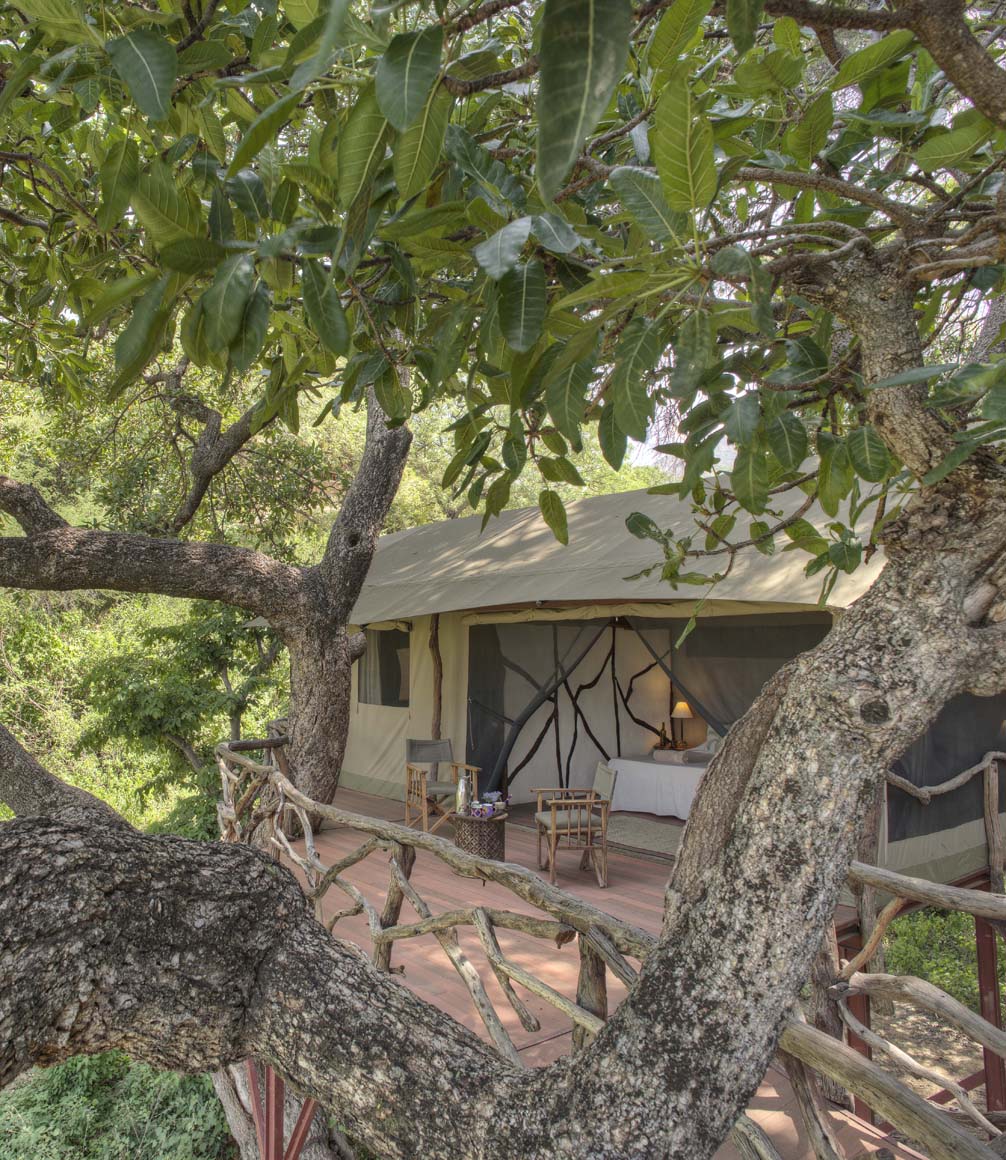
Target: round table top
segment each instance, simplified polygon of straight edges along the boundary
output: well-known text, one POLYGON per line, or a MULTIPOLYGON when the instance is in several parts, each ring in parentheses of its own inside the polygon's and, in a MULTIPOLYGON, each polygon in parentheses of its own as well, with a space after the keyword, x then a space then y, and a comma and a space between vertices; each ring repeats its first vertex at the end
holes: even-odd
POLYGON ((505 821, 508 817, 508 812, 495 813, 491 816, 483 817, 470 814, 459 814, 455 811, 452 811, 449 816, 452 821, 491 822, 505 821))

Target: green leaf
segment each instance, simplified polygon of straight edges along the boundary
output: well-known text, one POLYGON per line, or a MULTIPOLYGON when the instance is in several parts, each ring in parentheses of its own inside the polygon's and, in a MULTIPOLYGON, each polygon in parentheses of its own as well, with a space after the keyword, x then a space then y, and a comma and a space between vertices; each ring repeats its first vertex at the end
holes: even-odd
POLYGON ((301 98, 299 93, 291 93, 272 104, 261 113, 244 132, 233 157, 227 169, 227 177, 233 177, 244 167, 257 156, 261 149, 276 136, 277 132, 286 124, 301 98))
POLYGON ((226 367, 226 362, 221 353, 210 349, 205 336, 204 298, 200 296, 191 306, 182 322, 180 329, 180 339, 183 351, 192 362, 201 367, 211 367, 222 372, 226 367))
POLYGON ((203 41, 195 42, 178 55, 178 64, 179 74, 184 76, 199 72, 214 71, 225 67, 231 63, 233 56, 229 49, 220 41, 203 41))
POLYGON ((441 160, 446 132, 454 102, 453 95, 440 85, 431 91, 420 117, 397 140, 393 153, 393 170, 400 197, 408 200, 420 193, 427 187, 441 160))
POLYGON ((647 376, 656 365, 664 346, 661 327, 641 317, 631 319, 621 336, 614 355, 615 364, 608 390, 615 408, 615 417, 621 430, 638 441, 645 441, 653 406, 647 384, 647 376))
POLYGON ((884 388, 911 384, 929 380, 958 369, 958 364, 937 364, 914 368, 904 372, 878 380, 871 384, 872 389, 884 388))
POLYGON ((914 35, 911 31, 903 30, 888 35, 845 57, 832 84, 832 89, 837 90, 853 85, 857 85, 870 76, 904 55, 914 40, 914 35))
POLYGON ((647 236, 655 242, 674 242, 688 231, 688 215, 671 210, 664 196, 659 177, 642 169, 621 165, 610 172, 609 181, 628 212, 647 236))
POLYGON ((259 282, 247 302, 239 330, 230 347, 230 358, 235 369, 241 373, 248 371, 254 363, 260 352, 267 336, 270 318, 270 294, 264 283, 259 282))
POLYGON ((583 423, 586 404, 586 393, 592 380, 594 368, 594 360, 592 356, 562 369, 548 378, 545 391, 545 402, 548 413, 557 430, 569 439, 577 449, 581 442, 581 428, 583 423))
POLYGON ((749 538, 754 542, 754 546, 762 555, 771 556, 775 554, 775 543, 773 538, 770 534, 771 530, 770 525, 763 521, 751 521, 749 528, 749 538))
POLYGON ((378 104, 374 86, 369 84, 361 92, 349 116, 338 145, 337 166, 339 199, 344 207, 351 205, 366 183, 374 174, 384 158, 390 127, 378 104))
POLYGON ((649 48, 648 63, 655 72, 666 72, 672 69, 695 36, 704 18, 712 7, 711 0, 676 0, 658 23, 649 48))
POLYGON ((651 517, 638 511, 630 513, 625 522, 626 529, 636 538, 652 540, 658 542, 663 541, 663 535, 659 527, 651 517))
POLYGON ((766 436, 770 450, 782 467, 788 471, 797 470, 808 455, 809 443, 806 429, 800 418, 791 411, 783 411, 767 425, 766 436))
POLYGON ((3 87, 0 91, 0 117, 5 116, 14 100, 22 96, 26 95, 25 90, 28 83, 35 75, 42 63, 41 59, 33 54, 29 54, 23 58, 13 70, 4 79, 3 87))
POLYGON ((922 483, 927 486, 931 486, 944 478, 971 456, 978 447, 982 445, 983 439, 964 441, 956 447, 942 462, 923 477, 922 483))
POLYGON ((914 159, 921 169, 929 171, 955 166, 968 158, 991 137, 996 127, 984 117, 978 120, 930 137, 914 151, 914 159))
POLYGON ((861 562, 862 556, 862 546, 857 543, 853 543, 842 540, 828 545, 828 556, 831 563, 840 570, 849 573, 854 572, 861 562))
POLYGON ((111 315, 120 307, 131 301, 147 288, 158 275, 152 270, 140 275, 129 275, 112 282, 94 302, 84 319, 84 324, 88 327, 93 327, 111 315))
POLYGON ((531 349, 541 336, 547 304, 546 280, 543 265, 536 260, 524 265, 518 265, 503 275, 499 282, 499 317, 502 330, 508 345, 515 351, 525 352, 531 349))
POLYGON ((335 354, 344 354, 348 351, 350 338, 349 324, 341 304, 339 293, 330 276, 315 261, 304 261, 302 279, 304 307, 309 321, 324 346, 335 354))
POLYGON ((198 204, 185 193, 179 190, 166 166, 159 162, 154 164, 148 172, 139 176, 130 199, 138 219, 158 247, 163 246, 182 237, 196 236, 202 231, 198 204))
POLYGON ((569 173, 587 135, 591 132, 606 109, 625 68, 633 17, 630 0, 546 0, 542 22, 540 87, 536 103, 538 126, 537 153, 537 182, 544 201, 550 204, 569 173))
POLYGON ((223 191, 219 186, 215 186, 212 191, 208 219, 209 230, 211 238, 218 243, 223 243, 232 239, 234 232, 234 221, 230 205, 223 191))
POLYGON ((726 11, 726 22, 728 31, 738 52, 743 55, 753 46, 764 8, 765 0, 727 0, 726 11))
POLYGON ((566 511, 560 496, 550 489, 544 489, 539 496, 539 507, 542 515, 557 540, 564 545, 568 545, 568 527, 566 511))
POLYGON ((806 519, 799 518, 786 525, 784 529, 787 536, 792 542, 792 548, 802 549, 817 557, 827 550, 828 545, 817 528, 806 519))
POLYGON ((995 382, 990 386, 982 404, 981 414, 983 418, 996 421, 1006 421, 1006 382, 995 382))
POLYGON ((226 252, 222 246, 211 240, 199 238, 182 238, 161 248, 161 257, 164 267, 188 274, 197 274, 206 269, 217 267, 226 256, 226 252))
POLYGON ((731 474, 731 487, 737 499, 746 510, 758 514, 764 511, 768 500, 769 482, 770 477, 767 459, 764 452, 759 448, 751 446, 742 446, 738 451, 731 474))
POLYGON ((522 217, 505 225, 485 241, 474 247, 473 253, 479 264, 491 278, 497 281, 517 264, 522 249, 530 234, 532 223, 531 217, 522 217))
POLYGON ((115 140, 110 146, 99 172, 99 179, 102 191, 102 202, 97 215, 98 228, 103 232, 109 232, 119 223, 129 204, 139 176, 139 156, 136 142, 130 138, 115 140))
POLYGON ((840 504, 849 492, 854 481, 854 475, 845 442, 823 432, 818 435, 818 442, 821 459, 818 480, 818 498, 824 511, 831 516, 837 515, 840 504))
POLYGON ((627 434, 617 425, 614 405, 607 403, 602 407, 598 425, 598 436, 603 456, 616 472, 621 468, 627 448, 627 434))
POLYGON ((714 163, 712 130, 707 119, 698 117, 687 76, 679 72, 666 86, 658 102, 652 137, 653 153, 666 201, 673 210, 697 210, 706 208, 713 198, 716 188, 716 172, 714 163))
POLYGON ((120 38, 107 42, 106 47, 116 72, 125 84, 137 107, 144 115, 155 121, 166 121, 171 111, 171 92, 177 77, 177 54, 166 37, 147 29, 140 29, 120 38))
POLYGON ((99 47, 103 47, 103 39, 95 25, 84 20, 82 5, 68 0, 23 0, 18 6, 18 11, 29 18, 29 24, 36 22, 56 39, 66 41, 71 44, 93 44, 99 47))
POLYGON ((549 482, 560 483, 567 483, 579 486, 584 486, 584 480, 571 461, 564 457, 552 458, 546 457, 538 460, 538 466, 543 478, 549 482))
POLYGON ((440 71, 443 46, 443 28, 439 24, 414 32, 400 33, 393 38, 379 61, 375 74, 375 90, 377 102, 382 114, 398 131, 406 131, 420 116, 440 71))
POLYGON ((852 430, 845 441, 850 461, 857 474, 862 478, 870 482, 879 482, 887 476, 891 467, 891 459, 886 445, 871 425, 863 425, 852 430))
POLYGON ((747 392, 735 399, 726 415, 724 424, 726 433, 729 439, 739 446, 750 443, 758 428, 761 418, 761 407, 757 392, 747 392))
POLYGON ((806 107, 800 120, 788 130, 784 138, 785 150, 804 166, 809 166, 818 153, 825 147, 834 118, 832 94, 826 91, 820 94, 806 107))
POLYGON ((583 241, 573 228, 556 213, 548 212, 532 218, 532 232, 544 248, 554 253, 563 254, 572 253, 583 241))
POLYGON ((267 219, 271 216, 271 209, 264 183, 255 171, 249 168, 244 168, 226 180, 226 189, 239 210, 251 221, 267 219))
MULTIPOLYGON (((132 310, 128 324, 119 335, 115 344, 115 364, 119 370, 135 368, 135 374, 152 357, 158 345, 166 314, 164 299, 169 280, 168 276, 162 276, 137 300, 132 310)), ((128 385, 128 379, 121 386, 128 385)))
POLYGON ((240 329, 246 307, 253 288, 255 273, 254 259, 248 254, 240 254, 227 259, 218 269, 213 282, 202 296, 206 342, 212 350, 225 350, 235 339, 240 329))
POLYGON ((306 27, 318 18, 320 10, 320 0, 285 0, 284 7, 285 14, 295 28, 299 30, 306 27))
POLYGON ((680 327, 674 343, 674 368, 671 380, 671 390, 674 397, 687 398, 693 394, 712 363, 715 355, 714 339, 709 314, 697 310, 691 312, 680 327))
MULTIPOLYGON (((329 0, 328 8, 315 53, 309 58, 301 62, 294 71, 290 79, 290 88, 296 92, 300 92, 327 69, 334 50, 341 41, 349 5, 349 0, 329 0)), ((291 6, 287 3, 286 9, 289 16, 291 6)))
POLYGON ((411 411, 411 396, 402 383, 397 368, 388 366, 375 381, 374 386, 375 395, 388 420, 396 424, 406 421, 411 411))

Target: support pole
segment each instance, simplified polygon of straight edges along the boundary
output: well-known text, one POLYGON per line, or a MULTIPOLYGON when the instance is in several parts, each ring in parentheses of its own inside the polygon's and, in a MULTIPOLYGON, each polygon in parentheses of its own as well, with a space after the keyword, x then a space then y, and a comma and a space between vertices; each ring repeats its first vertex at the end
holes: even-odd
MULTIPOLYGON (((980 1012, 983 1018, 998 1028, 1002 1027, 1002 1004, 998 976, 998 951, 994 929, 983 919, 975 917, 975 930, 980 1001, 980 1012)), ((987 1110, 992 1111, 1006 1110, 1006 1062, 987 1048, 983 1048, 987 1110)))
POLYGON ((267 1065, 266 1069, 265 1118, 265 1127, 266 1145, 263 1160, 283 1160, 284 1146, 284 1116, 285 1086, 283 1080, 273 1068, 267 1065))

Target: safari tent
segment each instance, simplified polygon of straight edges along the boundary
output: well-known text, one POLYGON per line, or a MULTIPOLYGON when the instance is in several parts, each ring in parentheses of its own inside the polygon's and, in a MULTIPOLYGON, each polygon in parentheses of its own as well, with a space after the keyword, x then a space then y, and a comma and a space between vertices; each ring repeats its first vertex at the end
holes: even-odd
MULTIPOLYGON (((352 718, 342 780, 347 787, 396 798, 403 795, 406 738, 450 737, 456 758, 481 766, 480 790, 507 784, 514 802, 530 801, 533 786, 588 784, 599 759, 649 755, 661 731, 679 727, 690 747, 722 734, 746 711, 767 679, 787 660, 820 641, 834 618, 868 588, 884 564, 879 553, 852 575, 843 575, 822 607, 821 580, 805 576, 806 553, 785 550, 784 536, 771 557, 746 548, 698 612, 696 627, 680 640, 703 588, 669 588, 659 571, 637 575, 658 561, 658 546, 627 531, 626 518, 637 510, 680 535, 695 531, 691 506, 673 497, 634 492, 585 499, 569 505, 569 545, 558 544, 534 508, 503 513, 481 532, 480 516, 437 523, 383 537, 352 619, 366 634, 366 652, 354 667, 352 718), (691 718, 671 718, 682 701, 691 718)), ((988 865, 981 778, 928 804, 890 786, 879 860, 889 867, 941 881, 957 881, 988 865)), ((947 706, 935 724, 902 758, 895 771, 915 786, 936 785, 980 760, 987 751, 1005 748, 1006 698, 961 697, 947 706)), ((724 561, 713 556, 698 565, 710 574, 724 561)), ((823 528, 828 517, 813 510, 807 518, 823 528)), ((784 501, 794 508, 804 497, 798 493, 784 501)))

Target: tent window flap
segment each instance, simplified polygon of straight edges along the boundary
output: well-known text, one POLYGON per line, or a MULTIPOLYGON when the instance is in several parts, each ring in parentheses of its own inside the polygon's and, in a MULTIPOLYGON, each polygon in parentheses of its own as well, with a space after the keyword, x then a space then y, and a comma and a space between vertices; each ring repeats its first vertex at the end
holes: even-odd
POLYGON ((380 630, 368 628, 365 632, 366 648, 359 662, 358 687, 358 699, 360 703, 390 707, 408 708, 409 702, 410 659, 409 633, 399 629, 380 630))

